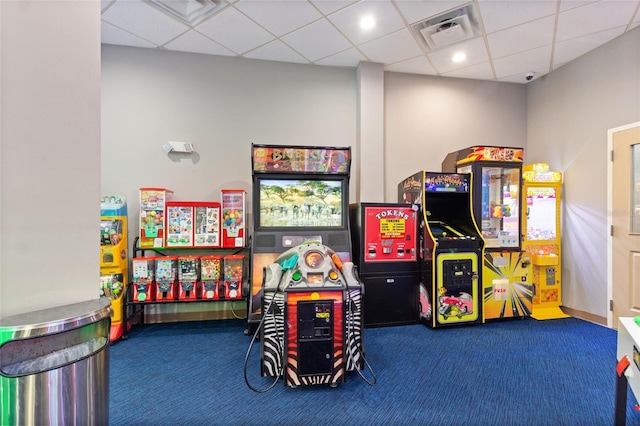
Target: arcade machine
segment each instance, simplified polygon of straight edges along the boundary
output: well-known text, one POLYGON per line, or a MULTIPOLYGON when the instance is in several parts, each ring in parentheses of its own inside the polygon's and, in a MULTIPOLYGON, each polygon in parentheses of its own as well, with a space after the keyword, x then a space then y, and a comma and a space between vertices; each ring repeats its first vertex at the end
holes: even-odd
MULTIPOLYGON (((322 384, 336 385, 344 380, 346 371, 361 370, 364 360, 362 345, 362 286, 353 271, 348 214, 348 190, 350 159, 350 148, 252 145, 254 228, 252 242, 253 269, 251 295, 248 308, 248 328, 255 327, 252 344, 260 332, 261 348, 261 373, 274 379, 273 386, 281 376, 287 386, 322 384)), ((258 391, 247 382, 252 390, 258 391)))
POLYGON ((127 228, 127 210, 125 198, 121 196, 110 196, 101 196, 100 249, 100 296, 111 299, 112 316, 110 334, 110 341, 115 341, 123 335, 123 329, 124 289, 127 285, 128 273, 127 228))
POLYGON ((261 301, 264 268, 275 261, 283 252, 306 241, 317 241, 332 248, 344 262, 351 261, 351 248, 348 217, 349 195, 350 148, 283 146, 254 145, 252 147, 252 165, 253 187, 252 195, 253 227, 251 243, 252 267, 250 290, 248 301, 247 329, 249 334, 253 333, 262 316, 261 301))
POLYGON ((533 294, 531 259, 530 255, 522 250, 523 233, 520 213, 522 204, 522 165, 524 153, 522 148, 475 146, 449 153, 442 163, 442 171, 447 172, 471 173, 473 181, 471 188, 471 195, 473 214, 486 243, 482 274, 483 302, 483 311, 485 320, 503 318, 526 317, 531 315, 533 294))
POLYGON ((287 250, 265 269, 262 325, 259 327, 261 344, 261 375, 275 379, 267 389, 257 389, 248 382, 245 360, 245 380, 252 390, 259 392, 271 389, 281 376, 286 386, 292 387, 324 384, 333 387, 345 381, 346 372, 357 370, 364 379, 360 371, 366 362, 362 348, 361 317, 360 302, 362 285, 355 275, 352 262, 343 262, 338 254, 321 243, 308 241, 287 250))
POLYGON ((538 320, 556 319, 570 317, 559 308, 562 304, 561 291, 561 195, 562 173, 549 170, 549 166, 546 162, 523 165, 523 176, 524 180, 523 193, 526 198, 526 202, 523 206, 522 213, 523 227, 526 231, 524 235, 523 250, 531 255, 532 267, 532 280, 535 290, 533 301, 532 317, 538 320))
POLYGON ((468 174, 442 173, 421 171, 403 180, 398 187, 398 200, 402 202, 419 205, 421 212, 419 227, 419 252, 420 274, 419 316, 421 321, 433 328, 484 322, 481 285, 482 281, 482 264, 484 243, 473 217, 470 192, 472 177, 468 174))
POLYGON ((350 221, 352 236, 354 263, 358 269, 358 275, 364 286, 366 295, 366 302, 364 306, 363 319, 365 327, 372 327, 411 324, 418 323, 419 270, 417 247, 418 237, 418 205, 383 203, 359 203, 350 206, 350 221))

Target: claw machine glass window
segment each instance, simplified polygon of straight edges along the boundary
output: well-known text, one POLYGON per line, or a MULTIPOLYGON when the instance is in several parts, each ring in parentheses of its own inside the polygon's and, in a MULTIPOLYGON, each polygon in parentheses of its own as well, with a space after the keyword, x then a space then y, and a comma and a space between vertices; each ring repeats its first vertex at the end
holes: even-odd
MULTIPOLYGON (((521 173, 520 168, 498 167, 483 166, 481 170, 482 187, 481 196, 481 218, 476 218, 486 243, 486 248, 506 247, 520 248, 519 226, 520 196, 519 191, 521 179, 521 173)), ((471 173, 471 166, 458 167, 458 173, 471 173)))

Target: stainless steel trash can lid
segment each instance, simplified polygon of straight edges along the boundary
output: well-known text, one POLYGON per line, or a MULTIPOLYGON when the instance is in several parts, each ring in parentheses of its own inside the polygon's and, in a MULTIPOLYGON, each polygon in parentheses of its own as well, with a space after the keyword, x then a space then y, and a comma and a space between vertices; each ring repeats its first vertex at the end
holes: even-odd
POLYGON ((109 299, 103 298, 96 299, 52 308, 20 314, 4 318, 0 318, 0 333, 22 331, 29 330, 29 336, 33 337, 39 335, 55 333, 79 327, 100 321, 102 319, 111 315, 111 303, 109 299))

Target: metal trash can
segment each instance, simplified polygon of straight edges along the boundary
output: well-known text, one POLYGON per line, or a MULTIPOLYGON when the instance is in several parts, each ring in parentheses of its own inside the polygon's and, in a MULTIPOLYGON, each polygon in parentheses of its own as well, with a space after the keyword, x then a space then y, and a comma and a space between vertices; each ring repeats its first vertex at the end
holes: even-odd
POLYGON ((0 425, 108 425, 109 403, 109 335, 111 319, 110 302, 106 297, 94 300, 0 319, 0 425))

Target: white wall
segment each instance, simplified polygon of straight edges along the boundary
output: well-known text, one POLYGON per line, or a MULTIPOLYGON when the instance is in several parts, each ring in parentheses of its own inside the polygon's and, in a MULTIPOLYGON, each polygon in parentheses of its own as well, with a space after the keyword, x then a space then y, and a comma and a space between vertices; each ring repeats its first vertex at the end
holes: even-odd
POLYGON ((4 317, 98 298, 99 270, 100 117, 100 2, 2 1, 0 5, 0 32, 1 36, 0 64, 2 103, 0 150, 1 197, 0 214, 0 317, 4 317))
MULTIPOLYGON (((128 201, 130 240, 137 234, 138 207, 138 187, 164 187, 174 191, 174 200, 205 201, 219 201, 221 188, 244 189, 251 195, 251 143, 313 146, 351 146, 356 157, 356 70, 221 57, 104 45, 102 51, 102 192, 124 194, 128 201), (194 143, 196 153, 192 155, 166 154, 161 147, 168 139, 194 143)), ((353 178, 350 187, 351 198, 355 193, 355 183, 353 178)))
POLYGON ((564 172, 562 251, 563 304, 568 307, 606 318, 608 306, 607 289, 607 181, 607 129, 640 121, 640 27, 631 31, 528 85, 527 116, 527 160, 531 162, 548 162, 551 169, 564 172))
POLYGON ((441 164, 448 153, 476 145, 526 147, 526 86, 517 84, 394 73, 385 73, 385 202, 397 202, 397 186, 404 179, 421 170, 441 172, 441 164))

